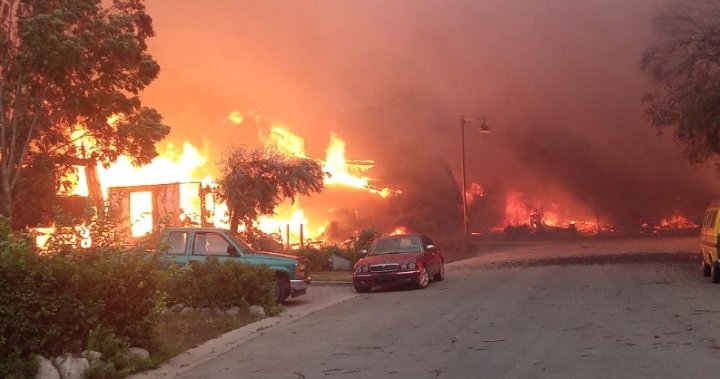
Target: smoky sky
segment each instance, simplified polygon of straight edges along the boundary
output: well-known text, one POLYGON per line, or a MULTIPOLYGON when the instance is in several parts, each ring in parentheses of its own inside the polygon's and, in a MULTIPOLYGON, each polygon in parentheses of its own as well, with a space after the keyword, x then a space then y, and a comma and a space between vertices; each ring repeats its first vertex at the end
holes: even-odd
MULTIPOLYGON (((473 209, 475 220, 499 216, 504 191, 519 191, 538 206, 555 205, 571 217, 599 217, 614 224, 656 221, 679 211, 694 219, 718 192, 718 175, 711 168, 688 165, 669 136, 658 136, 643 114, 641 98, 648 83, 639 68, 640 55, 653 39, 652 21, 666 1, 636 0, 383 1, 350 0, 330 1, 147 0, 147 6, 158 34, 150 43, 150 51, 162 66, 160 76, 143 95, 144 102, 160 111, 172 129, 170 140, 205 146, 213 163, 228 144, 257 144, 258 128, 225 121, 230 111, 259 115, 270 123, 281 123, 306 140, 307 152, 322 158, 332 131, 347 142, 347 157, 375 160, 376 166, 368 175, 380 180, 380 186, 399 186, 409 199, 427 202, 421 192, 439 193, 422 173, 429 160, 438 161, 438 188, 455 189, 460 176, 460 117, 486 117, 492 130, 491 134, 475 134, 473 122, 465 125, 467 181, 481 184, 494 203, 473 209), (446 184, 445 167, 455 175, 454 187, 446 184)), ((484 220, 476 225, 492 225, 494 220, 484 220)), ((455 196, 444 189, 439 196, 455 196)))

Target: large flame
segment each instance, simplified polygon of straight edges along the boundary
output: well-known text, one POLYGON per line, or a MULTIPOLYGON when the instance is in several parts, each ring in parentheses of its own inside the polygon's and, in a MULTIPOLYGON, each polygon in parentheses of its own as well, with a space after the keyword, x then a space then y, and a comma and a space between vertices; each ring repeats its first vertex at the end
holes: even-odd
MULTIPOLYGON (((104 199, 108 199, 108 188, 180 183, 194 183, 201 182, 203 186, 212 186, 214 179, 207 168, 208 154, 186 141, 179 152, 172 142, 159 149, 159 155, 150 164, 139 167, 133 165, 130 158, 122 156, 108 168, 98 167, 98 174, 104 199)), ((324 160, 318 160, 329 175, 324 184, 328 187, 341 186, 386 197, 401 192, 388 188, 379 188, 373 185, 370 178, 363 175, 373 167, 374 162, 369 160, 347 162, 345 155, 346 142, 333 133, 324 160)), ((269 234, 280 235, 286 246, 300 241, 301 235, 303 240, 316 240, 322 237, 329 224, 329 220, 310 220, 300 205, 299 198, 279 205, 274 216, 264 216, 259 219, 257 225, 258 229, 269 234)), ((140 188, 130 194, 130 223, 133 236, 140 236, 150 231, 158 221, 152 219, 152 194, 140 188)), ((268 135, 260 137, 266 146, 276 147, 283 155, 307 158, 304 139, 281 125, 273 125, 268 135)), ((180 186, 180 207, 191 221, 197 223, 201 205, 198 187, 186 187, 180 186)), ((214 225, 227 227, 226 205, 218 202, 213 198, 205 198, 205 212, 212 215, 211 221, 214 225)), ((84 169, 79 166, 78 175, 78 186, 69 194, 88 195, 84 169)), ((234 112, 229 120, 234 123, 242 123, 243 115, 234 112)), ((77 138, 85 145, 90 146, 93 142, 85 138, 77 138)))

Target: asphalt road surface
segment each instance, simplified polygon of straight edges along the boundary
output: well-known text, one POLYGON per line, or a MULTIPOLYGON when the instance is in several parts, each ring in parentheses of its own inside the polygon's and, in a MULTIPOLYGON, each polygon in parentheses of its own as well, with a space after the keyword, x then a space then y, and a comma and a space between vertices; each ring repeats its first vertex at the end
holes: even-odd
MULTIPOLYGON (((693 240, 663 240, 652 245, 617 242, 552 243, 529 247, 520 245, 484 252, 481 256, 448 265, 446 281, 433 283, 425 290, 388 287, 354 297, 295 320, 262 331, 244 343, 179 375, 183 378, 630 378, 715 378, 720 372, 720 288, 701 275, 693 240)), ((350 286, 338 291, 353 291, 350 286)))

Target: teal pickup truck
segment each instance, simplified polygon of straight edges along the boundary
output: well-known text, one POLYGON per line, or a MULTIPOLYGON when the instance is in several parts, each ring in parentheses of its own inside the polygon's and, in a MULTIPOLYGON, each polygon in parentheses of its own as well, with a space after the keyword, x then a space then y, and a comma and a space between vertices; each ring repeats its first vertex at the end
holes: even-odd
POLYGON ((239 235, 226 229, 210 227, 170 227, 163 230, 160 237, 160 246, 163 251, 176 262, 182 265, 194 262, 203 263, 207 261, 209 257, 217 258, 220 262, 231 261, 254 265, 263 265, 275 271, 276 279, 273 291, 278 302, 285 300, 288 296, 295 297, 305 294, 311 280, 308 270, 308 264, 305 258, 275 253, 256 251, 241 239, 239 235))

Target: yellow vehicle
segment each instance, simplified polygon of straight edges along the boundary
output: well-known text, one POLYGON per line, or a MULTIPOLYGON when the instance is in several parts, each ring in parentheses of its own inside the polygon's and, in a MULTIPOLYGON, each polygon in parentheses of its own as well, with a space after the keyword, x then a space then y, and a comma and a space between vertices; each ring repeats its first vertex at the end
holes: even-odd
POLYGON ((701 231, 701 244, 702 266, 704 276, 710 276, 713 283, 720 283, 720 258, 718 255, 718 242, 720 242, 720 223, 718 219, 720 218, 720 200, 714 200, 707 208, 703 221, 701 231))

